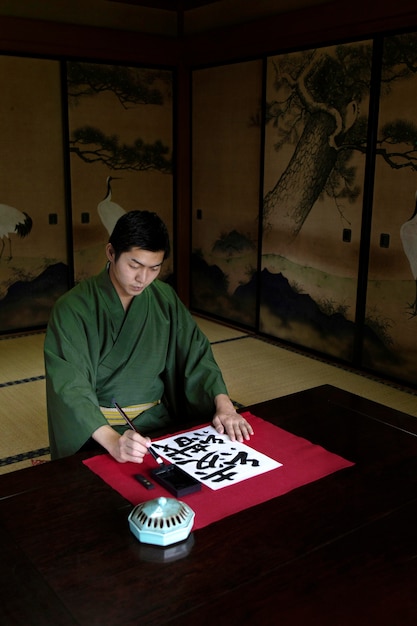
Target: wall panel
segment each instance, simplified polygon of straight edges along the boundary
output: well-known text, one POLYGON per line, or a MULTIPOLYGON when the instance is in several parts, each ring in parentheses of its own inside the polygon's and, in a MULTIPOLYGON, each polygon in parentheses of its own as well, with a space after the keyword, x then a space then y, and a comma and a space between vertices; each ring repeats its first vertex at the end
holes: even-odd
MULTIPOLYGON (((157 212, 166 224, 173 241, 173 103, 172 99, 173 81, 172 71, 93 63, 73 62, 67 62, 68 109, 69 113, 69 144, 71 179, 71 195, 75 274, 76 281, 99 272, 106 262, 104 249, 116 221, 125 212, 131 210, 149 210, 157 212)), ((162 276, 166 278, 173 273, 173 254, 164 264, 162 276)))
POLYGON ((415 216, 417 179, 417 117, 415 105, 417 97, 417 78, 415 71, 417 64, 417 33, 409 33, 385 38, 381 74, 381 82, 377 137, 375 148, 375 177, 366 307, 367 323, 382 342, 381 347, 364 340, 363 365, 368 368, 417 385, 417 296, 416 289, 417 267, 417 220, 415 216))
POLYGON ((193 96, 192 173, 192 199, 193 205, 192 224, 191 305, 195 308, 246 325, 254 327, 256 323, 256 294, 258 250, 258 229, 261 131, 260 118, 260 99, 262 80, 262 61, 250 61, 233 65, 203 69, 193 72, 192 92, 193 96))
POLYGON ((57 297, 67 289, 69 283, 66 214, 60 63, 52 60, 32 59, 9 56, 0 56, 0 82, 2 86, 0 100, 0 133, 2 140, 0 146, 0 332, 11 331, 44 325, 48 318, 50 308, 57 297))

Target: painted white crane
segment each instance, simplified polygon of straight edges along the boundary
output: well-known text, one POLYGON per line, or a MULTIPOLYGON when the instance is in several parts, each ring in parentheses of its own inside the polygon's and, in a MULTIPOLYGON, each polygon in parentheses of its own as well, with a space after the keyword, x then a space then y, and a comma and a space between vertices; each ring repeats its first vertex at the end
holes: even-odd
POLYGON ((117 179, 108 175, 106 181, 107 189, 105 198, 97 205, 98 213, 103 224, 110 235, 112 232, 117 221, 126 211, 119 205, 111 200, 112 196, 111 181, 117 179))
POLYGON ((409 303, 408 305, 411 317, 417 316, 417 193, 416 191, 415 202, 415 208, 413 214, 410 219, 403 224, 400 229, 400 236, 404 251, 408 259, 413 277, 416 285, 415 299, 413 303, 409 303))
POLYGON ((0 204, 0 238, 2 241, 2 247, 0 253, 0 259, 2 258, 5 246, 5 238, 7 238, 9 242, 9 260, 12 259, 12 246, 9 234, 16 234, 22 238, 27 236, 31 231, 33 222, 30 216, 26 213, 6 204, 0 204))

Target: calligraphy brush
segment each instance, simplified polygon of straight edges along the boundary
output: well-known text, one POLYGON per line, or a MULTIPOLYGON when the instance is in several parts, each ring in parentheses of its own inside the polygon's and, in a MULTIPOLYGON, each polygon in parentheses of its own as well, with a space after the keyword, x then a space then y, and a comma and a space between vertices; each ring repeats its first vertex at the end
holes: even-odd
MULTIPOLYGON (((123 410, 118 404, 115 400, 113 400, 113 404, 120 414, 125 420, 129 427, 136 432, 138 432, 135 426, 123 410)), ((159 465, 164 465, 164 461, 151 446, 148 449, 150 453, 159 465)))

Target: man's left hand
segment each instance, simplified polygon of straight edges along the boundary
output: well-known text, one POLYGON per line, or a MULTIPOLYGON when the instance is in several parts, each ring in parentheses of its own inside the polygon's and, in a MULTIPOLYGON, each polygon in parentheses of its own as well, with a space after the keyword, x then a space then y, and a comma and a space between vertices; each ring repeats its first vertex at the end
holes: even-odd
POLYGON ((215 397, 216 412, 213 418, 212 423, 217 432, 221 434, 225 433, 230 437, 231 441, 236 441, 241 442, 249 440, 254 431, 248 421, 239 414, 235 409, 229 397, 223 393, 215 397))

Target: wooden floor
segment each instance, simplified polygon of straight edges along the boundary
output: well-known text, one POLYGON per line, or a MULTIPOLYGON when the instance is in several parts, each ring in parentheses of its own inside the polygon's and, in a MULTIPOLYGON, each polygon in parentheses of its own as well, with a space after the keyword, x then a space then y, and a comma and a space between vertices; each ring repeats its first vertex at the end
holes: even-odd
MULTIPOLYGON (((330 384, 411 415, 417 418, 417 392, 381 381, 375 377, 361 375, 346 368, 331 365, 325 362, 211 321, 196 317, 196 321, 211 341, 215 356, 221 368, 232 399, 240 406, 246 406, 323 384, 330 384)), ((20 336, 0 339, 0 473, 10 472, 49 459, 43 354, 44 332, 39 332, 20 336)))

